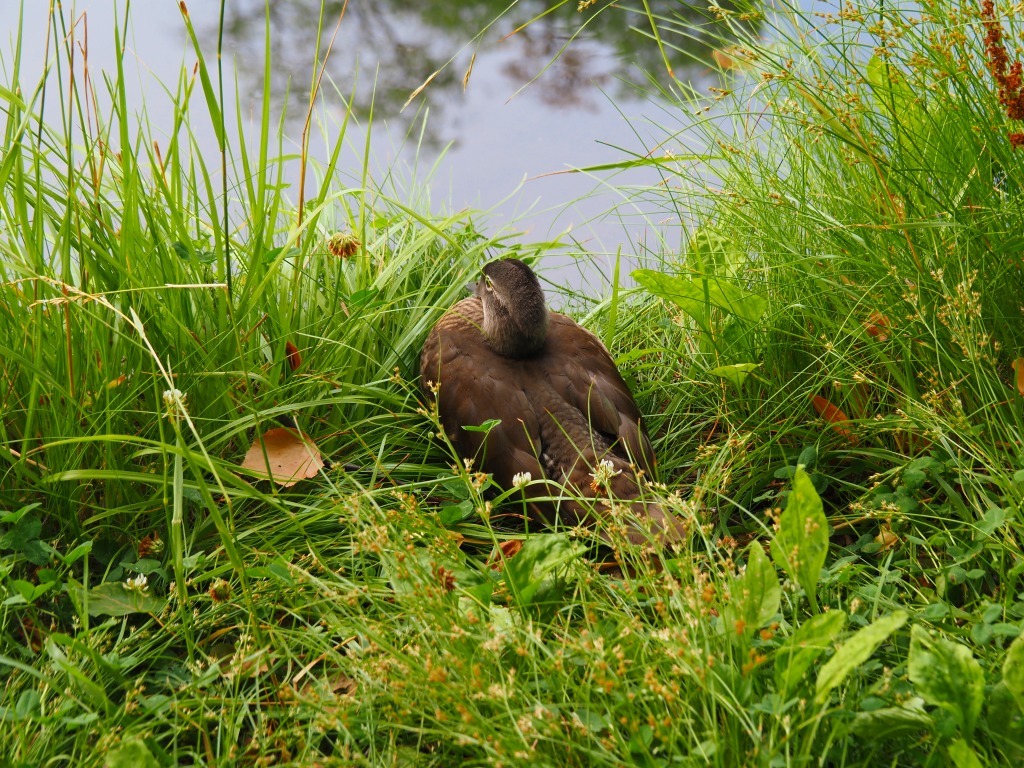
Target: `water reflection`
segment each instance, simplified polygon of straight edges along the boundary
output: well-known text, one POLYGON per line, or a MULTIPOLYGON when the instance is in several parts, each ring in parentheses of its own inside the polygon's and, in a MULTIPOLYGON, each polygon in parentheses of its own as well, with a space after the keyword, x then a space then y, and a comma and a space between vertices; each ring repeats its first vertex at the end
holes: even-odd
MULTIPOLYGON (((309 154, 322 162, 330 153, 344 99, 355 92, 353 109, 363 125, 350 127, 334 179, 306 176, 306 200, 318 184, 362 184, 368 105, 375 98, 367 183, 418 209, 438 213, 469 209, 487 212, 476 220, 489 233, 522 232, 521 240, 580 243, 563 260, 580 250, 614 259, 644 252, 656 240, 680 229, 678 214, 628 185, 652 187, 664 181, 654 169, 632 169, 612 178, 554 172, 615 162, 647 153, 671 134, 683 141, 691 112, 672 102, 633 92, 672 85, 645 17, 619 7, 576 13, 577 0, 556 5, 550 14, 545 0, 521 0, 496 22, 509 0, 350 0, 323 82, 324 139, 315 131, 309 154), (429 108, 422 148, 408 128, 425 110, 429 108), (400 110, 410 93, 440 68, 440 72, 406 112, 400 110), (477 55, 467 90, 462 81, 474 50, 477 55)), ((98 83, 122 66, 125 72, 125 101, 130 116, 141 115, 164 148, 171 137, 160 132, 178 124, 176 107, 163 89, 193 76, 195 57, 175 3, 127 3, 122 0, 78 0, 51 6, 82 41, 88 28, 89 70, 98 83), (123 57, 112 39, 115 25, 127 31, 123 57)), ((258 132, 258 112, 235 116, 231 82, 237 79, 244 112, 263 95, 265 14, 269 14, 272 69, 269 85, 278 109, 288 93, 288 121, 283 124, 285 152, 293 151, 306 113, 320 22, 320 0, 227 0, 225 38, 228 125, 258 132)), ((711 33, 701 13, 675 0, 646 0, 654 14, 677 30, 662 41, 678 79, 693 82, 699 91, 722 84, 709 66, 711 33)), ((0 2, 0 85, 8 87, 16 35, 23 33, 20 78, 24 93, 32 93, 44 72, 49 3, 0 2)), ((209 65, 215 64, 220 3, 186 0, 209 65)), ((220 152, 212 124, 193 109, 189 130, 195 152, 209 160, 220 152)), ((552 278, 599 295, 602 272, 555 269, 552 278)), ((327 0, 320 51, 325 53, 343 2, 327 0)), ((297 202, 298 163, 288 163, 281 179, 297 202)), ((47 100, 47 120, 62 120, 59 99, 47 100)), ((110 109, 110 96, 102 86, 96 90, 101 113, 110 109)), ((60 91, 65 73, 49 70, 51 88, 60 91)))
MULTIPOLYGON (((373 113, 400 126, 415 120, 415 109, 401 109, 412 92, 432 77, 417 99, 432 112, 424 143, 436 147, 450 140, 439 135, 465 98, 464 85, 467 74, 470 87, 497 88, 510 95, 528 84, 528 93, 548 109, 597 111, 609 98, 616 102, 635 97, 635 88, 649 88, 651 77, 670 87, 665 58, 681 80, 697 78, 710 55, 711 34, 706 10, 672 0, 651 0, 648 4, 654 16, 673 19, 673 24, 687 32, 662 49, 651 39, 649 19, 637 11, 601 3, 578 12, 576 0, 554 5, 544 0, 521 0, 509 8, 508 0, 420 0, 348 0, 292 0, 267 4, 262 0, 234 0, 226 8, 225 37, 235 57, 243 92, 256 99, 262 94, 265 20, 270 18, 272 64, 270 89, 278 104, 289 94, 289 113, 295 117, 305 113, 319 31, 321 59, 327 52, 337 23, 345 9, 326 68, 324 84, 346 99, 351 96, 354 115, 364 118, 373 113), (472 56, 501 55, 498 67, 471 67, 472 56)), ((218 28, 208 24, 205 30, 207 49, 214 49, 218 28)))

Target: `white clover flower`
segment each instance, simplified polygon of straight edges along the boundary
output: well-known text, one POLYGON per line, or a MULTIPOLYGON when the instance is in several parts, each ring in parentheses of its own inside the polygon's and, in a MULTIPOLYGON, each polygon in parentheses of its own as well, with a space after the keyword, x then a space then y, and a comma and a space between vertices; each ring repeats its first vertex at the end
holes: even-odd
POLYGON ((595 484, 603 485, 609 482, 611 478, 621 473, 621 470, 614 470, 614 464, 609 459, 602 459, 591 474, 595 484))
POLYGON ((520 472, 522 473, 517 473, 513 476, 512 481, 514 488, 521 489, 528 485, 532 480, 532 476, 530 472, 520 472))
POLYGON ((176 388, 172 388, 163 392, 162 398, 166 409, 166 417, 170 420, 175 422, 181 420, 184 416, 186 411, 185 404, 187 394, 176 388))
POLYGON ((125 590, 142 594, 146 594, 148 590, 148 577, 144 574, 138 574, 135 576, 127 579, 122 585, 125 590))

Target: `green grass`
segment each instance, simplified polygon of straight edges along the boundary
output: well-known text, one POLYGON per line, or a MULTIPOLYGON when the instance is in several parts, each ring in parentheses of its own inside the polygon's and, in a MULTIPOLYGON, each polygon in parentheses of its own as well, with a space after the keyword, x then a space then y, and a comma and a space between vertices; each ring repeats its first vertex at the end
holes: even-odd
MULTIPOLYGON (((486 260, 511 251, 532 259, 553 245, 513 246, 490 237, 465 214, 440 218, 361 174, 346 180, 339 171, 346 128, 333 129, 325 168, 302 156, 314 189, 299 208, 282 184, 287 159, 268 109, 255 136, 231 125, 212 58, 161 96, 176 104, 177 124, 160 132, 129 114, 122 71, 107 73, 99 112, 80 78, 69 88, 72 40, 54 49, 54 78, 18 90, 17 49, 0 92, 5 139, 0 154, 0 694, 0 763, 15 765, 927 765, 1016 764, 1024 752, 1021 522, 1024 397, 1014 365, 1024 354, 1021 254, 1023 164, 1006 136, 1014 130, 988 71, 979 13, 941 3, 832 20, 786 11, 761 19, 726 14, 716 25, 739 68, 722 71, 722 91, 668 93, 688 127, 628 165, 657 165, 665 183, 631 191, 687 225, 682 247, 636 254, 655 268, 635 276, 643 288, 598 297, 581 318, 607 340, 651 422, 666 502, 691 524, 692 539, 677 552, 641 552, 620 541, 602 549, 576 531, 519 531, 514 502, 485 506, 484 485, 445 448, 416 388, 417 353, 428 329, 486 260), (293 421, 316 442, 332 467, 285 489, 238 466, 258 433, 293 421), (224 155, 200 157, 193 132, 213 121, 224 155), (184 411, 164 403, 173 389, 185 393, 184 411), (337 256, 338 233, 357 248, 337 256), (146 590, 125 586, 144 574, 146 590)), ((678 17, 654 9, 648 34, 667 58, 691 33, 678 17)), ((1014 16, 1001 19, 1010 50, 1022 29, 1014 16)))

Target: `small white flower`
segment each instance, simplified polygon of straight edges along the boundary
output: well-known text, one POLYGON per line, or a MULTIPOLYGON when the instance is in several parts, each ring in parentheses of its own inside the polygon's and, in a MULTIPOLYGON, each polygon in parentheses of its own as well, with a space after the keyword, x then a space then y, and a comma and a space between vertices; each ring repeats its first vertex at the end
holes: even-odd
POLYGON ((530 472, 522 472, 514 474, 512 481, 513 486, 518 489, 521 489, 528 485, 532 480, 532 476, 530 472))
POLYGON ((163 392, 162 398, 166 409, 166 417, 172 421, 179 421, 185 414, 185 403, 187 394, 176 388, 172 388, 163 392))
POLYGON ((605 484, 609 482, 611 478, 621 473, 621 470, 614 470, 614 464, 609 459, 602 459, 599 463, 591 475, 595 484, 605 484))
POLYGON ((128 591, 136 592, 140 594, 146 594, 148 590, 148 577, 144 574, 138 574, 135 576, 127 579, 123 584, 123 588, 128 591))

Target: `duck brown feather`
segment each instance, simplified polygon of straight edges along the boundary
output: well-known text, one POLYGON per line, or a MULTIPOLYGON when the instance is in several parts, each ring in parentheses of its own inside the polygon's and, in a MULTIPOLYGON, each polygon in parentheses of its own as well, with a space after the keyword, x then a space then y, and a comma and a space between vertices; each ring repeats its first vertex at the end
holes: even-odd
MULTIPOLYGON (((648 519, 657 539, 676 542, 683 534, 680 524, 657 504, 638 500, 642 494, 636 468, 653 479, 656 459, 632 395, 601 340, 565 315, 544 309, 546 330, 541 344, 531 341, 533 351, 522 356, 510 356, 509 350, 518 351, 512 330, 497 345, 493 342, 494 318, 485 318, 485 305, 479 294, 456 303, 433 328, 421 354, 421 384, 428 399, 436 397, 440 423, 461 457, 474 459, 474 466, 492 474, 498 486, 511 489, 515 475, 528 472, 535 482, 527 490, 531 515, 551 525, 557 518, 564 524, 586 523, 593 508, 600 510, 603 500, 589 506, 567 497, 555 502, 543 498, 564 496, 560 484, 581 496, 594 498, 604 492, 591 477, 601 461, 611 462, 614 474, 609 481, 612 495, 630 505, 635 516, 648 519), (494 419, 501 422, 487 433, 462 429, 494 419), (490 337, 483 328, 492 328, 490 337)), ((640 530, 629 529, 630 538, 639 542, 648 538, 640 530)), ((504 306, 514 308, 516 302, 507 300, 504 306)), ((544 300, 538 283, 535 289, 544 300)))

